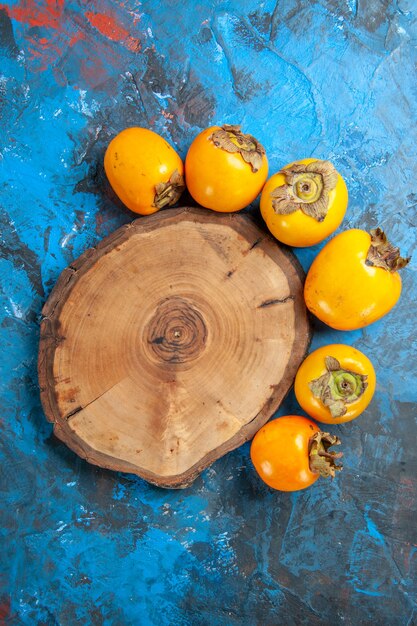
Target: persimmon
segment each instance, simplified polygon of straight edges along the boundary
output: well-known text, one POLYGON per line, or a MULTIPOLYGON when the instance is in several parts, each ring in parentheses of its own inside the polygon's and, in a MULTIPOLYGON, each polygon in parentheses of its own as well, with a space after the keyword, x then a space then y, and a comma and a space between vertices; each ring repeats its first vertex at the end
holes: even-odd
POLYGON ((265 185, 262 191, 260 203, 261 213, 268 228, 275 238, 285 244, 296 247, 312 246, 322 241, 337 229, 344 217, 348 202, 348 191, 344 180, 330 162, 312 158, 307 158, 288 164, 270 178, 265 185))
POLYGON ((340 444, 339 438, 328 433, 323 433, 313 421, 303 416, 289 415, 272 420, 262 427, 255 436, 252 442, 250 451, 251 459, 256 470, 263 481, 272 488, 283 491, 297 491, 308 487, 315 483, 320 476, 327 477, 334 477, 336 472, 342 468, 336 464, 336 460, 341 457, 342 453, 329 452, 330 446, 340 444))
POLYGON ((351 229, 338 234, 327 243, 314 260, 307 274, 304 291, 305 301, 309 310, 322 321, 333 328, 340 330, 348 330, 359 329, 372 323, 386 315, 396 304, 401 294, 402 282, 398 270, 407 265, 409 259, 400 257, 399 249, 390 244, 381 228, 377 228, 369 232, 359 229, 351 229))
POLYGON ((131 127, 122 131, 112 139, 106 151, 104 159, 104 166, 107 177, 113 189, 122 202, 133 212, 144 215, 153 213, 166 206, 170 206, 176 203, 185 188, 183 175, 184 169, 181 158, 168 142, 158 134, 148 129, 139 127, 131 127))
POLYGON ((203 207, 220 212, 233 212, 241 210, 252 202, 259 194, 266 180, 268 172, 268 161, 263 147, 253 136, 242 133, 239 126, 231 125, 209 127, 200 133, 191 144, 185 160, 185 171, 187 187, 192 197, 203 207))
POLYGON ((374 394, 376 381, 375 371, 371 362, 366 355, 352 346, 341 344, 332 344, 319 348, 308 355, 299 368, 295 378, 294 389, 296 397, 300 405, 307 414, 319 422, 336 424, 350 421, 358 417, 368 406, 374 394))

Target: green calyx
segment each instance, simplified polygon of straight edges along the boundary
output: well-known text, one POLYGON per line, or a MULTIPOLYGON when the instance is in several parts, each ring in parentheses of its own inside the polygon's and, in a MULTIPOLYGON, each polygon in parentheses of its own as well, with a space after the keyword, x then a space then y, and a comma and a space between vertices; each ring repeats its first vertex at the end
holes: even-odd
POLYGON ((309 386, 314 396, 322 402, 329 410, 333 418, 341 417, 347 413, 347 405, 357 401, 363 394, 367 386, 367 376, 363 375, 347 370, 342 369, 338 360, 328 355, 325 359, 327 372, 318 378, 310 382, 309 386))
POLYGON ((290 214, 298 210, 320 222, 324 221, 329 208, 329 194, 336 186, 338 178, 338 173, 332 164, 327 161, 316 160, 308 164, 295 163, 280 171, 285 176, 286 184, 277 187, 271 192, 272 206, 276 214, 290 214))
POLYGON ((318 173, 303 172, 294 176, 293 189, 293 193, 300 203, 313 203, 320 199, 323 191, 323 179, 318 173))
POLYGON ((410 260, 410 257, 406 258, 401 257, 399 248, 392 245, 388 240, 383 230, 379 227, 370 231, 371 243, 366 260, 366 265, 380 267, 388 271, 393 272, 400 270, 408 264, 410 260))
POLYGON ((226 124, 211 134, 209 138, 216 146, 230 153, 239 153, 242 157, 244 161, 250 164, 253 173, 255 173, 261 168, 265 151, 264 147, 251 135, 242 133, 239 125, 228 125, 226 124))
POLYGON ((324 432, 317 432, 309 439, 309 462, 310 470, 315 473, 319 473, 323 477, 335 477, 335 473, 342 470, 342 466, 336 464, 336 460, 342 457, 343 453, 339 452, 329 451, 329 448, 333 445, 340 445, 341 441, 338 437, 324 432))
POLYGON ((158 183, 155 187, 155 193, 153 205, 159 209, 163 208, 165 206, 171 206, 176 203, 185 189, 185 184, 184 177, 176 169, 171 176, 168 182, 164 183, 158 183))

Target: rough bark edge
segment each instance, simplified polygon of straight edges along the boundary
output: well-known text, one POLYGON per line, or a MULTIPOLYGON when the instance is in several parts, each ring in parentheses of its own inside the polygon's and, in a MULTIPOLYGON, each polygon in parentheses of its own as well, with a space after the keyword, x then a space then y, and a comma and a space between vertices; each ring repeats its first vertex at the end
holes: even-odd
POLYGON ((191 485, 200 473, 221 457, 252 438, 277 410, 292 386, 298 367, 307 353, 311 339, 310 317, 305 306, 302 287, 305 275, 295 255, 288 249, 279 245, 268 233, 262 230, 248 214, 213 214, 203 209, 185 207, 171 209, 138 219, 118 229, 95 246, 87 250, 62 272, 42 310, 41 328, 38 361, 38 371, 41 401, 47 419, 54 424, 54 434, 79 456, 90 463, 106 469, 136 474, 151 483, 164 488, 185 488, 191 485), (128 239, 132 234, 148 232, 156 228, 178 222, 178 218, 189 219, 195 223, 205 223, 209 222, 231 226, 248 241, 247 253, 259 246, 273 260, 284 259, 290 271, 287 278, 299 329, 295 335, 285 377, 273 387, 271 395, 257 415, 240 429, 238 433, 201 459, 184 473, 171 476, 162 477, 140 467, 92 449, 70 427, 70 423, 59 412, 53 379, 54 352, 58 344, 65 339, 60 332, 59 316, 66 298, 80 278, 103 256, 128 239))

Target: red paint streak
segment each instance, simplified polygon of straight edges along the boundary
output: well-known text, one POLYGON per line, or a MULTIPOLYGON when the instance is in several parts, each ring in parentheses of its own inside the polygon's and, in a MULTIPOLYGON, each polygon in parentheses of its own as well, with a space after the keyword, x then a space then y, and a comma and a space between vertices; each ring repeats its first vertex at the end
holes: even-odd
POLYGON ((90 11, 86 11, 85 16, 93 27, 109 40, 123 43, 129 50, 136 51, 140 49, 140 41, 137 39, 129 35, 129 31, 123 26, 112 16, 108 14, 96 13, 90 11))
POLYGON ((139 52, 141 49, 141 44, 139 39, 129 36, 126 42, 125 43, 126 47, 131 51, 135 52, 139 52))
POLYGON ((43 2, 36 3, 31 0, 22 0, 18 5, 6 7, 0 3, 0 8, 5 8, 10 18, 25 25, 27 31, 25 35, 28 57, 33 62, 31 67, 39 71, 44 71, 51 67, 62 57, 66 50, 82 38, 83 34, 78 31, 73 33, 74 25, 64 13, 65 5, 65 0, 43 0, 43 2), (34 27, 43 28, 42 33, 29 34, 29 29, 34 27))
POLYGON ((141 43, 134 30, 138 15, 128 10, 124 5, 123 0, 119 0, 118 4, 124 11, 123 15, 117 15, 114 11, 100 8, 101 1, 91 3, 88 11, 88 3, 82 3, 85 7, 83 16, 73 11, 65 0, 20 0, 13 6, 9 6, 0 0, 0 9, 4 9, 12 20, 22 24, 19 35, 24 45, 31 71, 41 71, 52 70, 56 83, 62 86, 79 82, 84 86, 95 87, 106 83, 113 70, 118 72, 125 62, 123 48, 135 54, 141 49, 141 43))
POLYGON ((31 0, 22 0, 21 4, 14 6, 0 5, 0 8, 6 9, 10 17, 17 21, 22 22, 32 27, 45 27, 58 29, 59 27, 65 4, 65 0, 45 0, 37 4, 31 0))
POLYGON ((9 597, 3 597, 1 598, 0 599, 0 626, 6 626, 6 620, 10 617, 11 613, 11 602, 9 597))
POLYGON ((97 29, 104 36, 113 41, 122 41, 128 38, 129 32, 116 21, 116 19, 108 15, 88 11, 84 14, 93 27, 97 29))
POLYGON ((70 38, 69 42, 69 46, 72 47, 79 41, 85 38, 84 33, 83 33, 79 30, 70 38))
POLYGON ((41 38, 35 37, 27 37, 27 49, 32 60, 37 62, 37 69, 40 71, 45 71, 57 61, 61 56, 63 51, 59 41, 56 43, 54 39, 41 38))

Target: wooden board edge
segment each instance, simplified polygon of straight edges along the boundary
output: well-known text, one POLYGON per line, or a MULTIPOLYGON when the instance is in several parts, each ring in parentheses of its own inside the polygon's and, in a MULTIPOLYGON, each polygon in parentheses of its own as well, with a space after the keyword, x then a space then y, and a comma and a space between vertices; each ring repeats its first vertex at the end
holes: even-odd
POLYGON ((176 222, 179 215, 190 215, 194 222, 226 223, 239 232, 241 222, 253 233, 253 240, 248 240, 248 252, 257 246, 262 246, 272 258, 278 256, 285 257, 290 268, 296 273, 288 277, 291 291, 295 280, 304 280, 304 273, 295 255, 285 247, 281 246, 267 231, 262 229, 248 214, 218 214, 201 208, 182 207, 177 209, 169 209, 134 221, 121 227, 105 238, 94 247, 87 250, 72 264, 62 272, 42 310, 41 328, 38 361, 38 372, 41 402, 47 419, 54 424, 54 434, 78 455, 90 463, 106 469, 134 474, 157 486, 164 488, 185 488, 191 485, 197 476, 224 455, 251 439, 255 434, 274 414, 291 388, 299 365, 307 353, 311 339, 311 326, 302 293, 294 301, 295 314, 303 317, 302 328, 297 335, 302 333, 305 339, 300 346, 296 334, 293 344, 294 349, 287 367, 288 374, 280 382, 258 414, 233 437, 211 452, 182 474, 165 477, 158 476, 137 466, 93 450, 72 431, 66 420, 59 414, 57 399, 54 388, 50 383, 53 379, 53 359, 56 348, 64 338, 60 332, 59 316, 62 308, 60 304, 71 291, 78 280, 103 256, 114 249, 116 241, 121 244, 135 232, 148 232, 158 227, 160 223, 167 225, 172 222, 176 222))

